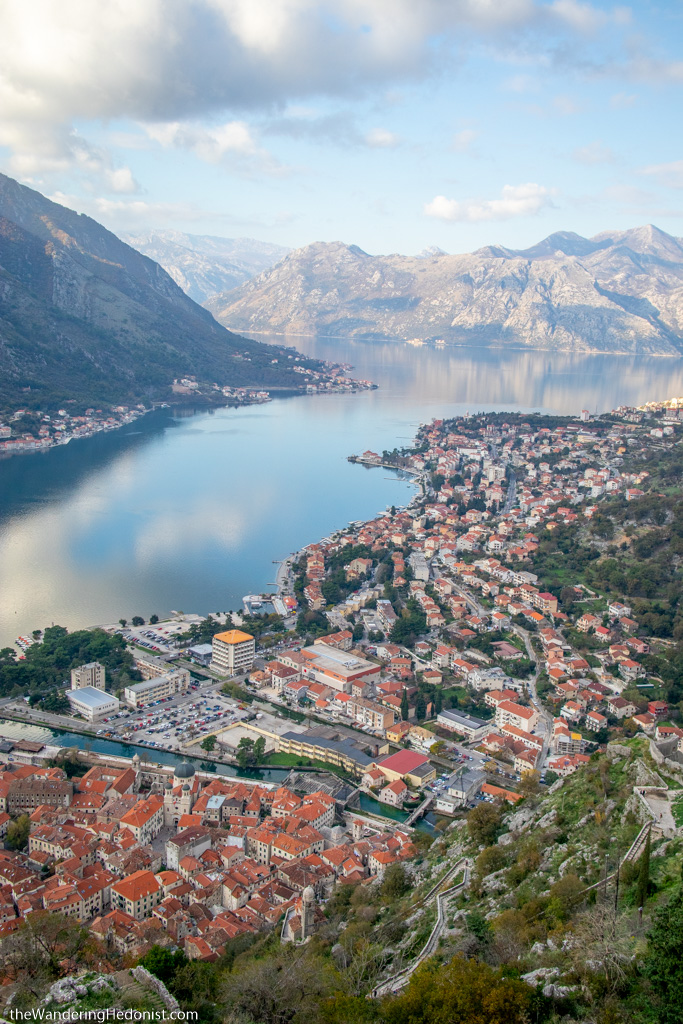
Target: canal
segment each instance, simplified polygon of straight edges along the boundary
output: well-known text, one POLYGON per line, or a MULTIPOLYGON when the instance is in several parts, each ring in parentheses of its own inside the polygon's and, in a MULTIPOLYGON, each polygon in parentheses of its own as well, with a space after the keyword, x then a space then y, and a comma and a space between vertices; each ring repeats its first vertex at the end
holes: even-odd
MULTIPOLYGON (((0 736, 12 740, 24 739, 67 748, 72 747, 112 756, 132 758, 137 752, 143 760, 164 765, 174 765, 184 761, 191 763, 197 770, 211 772, 225 776, 278 784, 282 784, 289 774, 290 768, 274 768, 240 771, 230 766, 179 755, 171 751, 166 751, 78 733, 51 729, 41 726, 0 718, 0 736)), ((359 810, 375 814, 400 822, 405 821, 410 813, 382 803, 366 793, 361 793, 359 810)), ((434 815, 428 814, 414 826, 423 831, 434 832, 434 815)))

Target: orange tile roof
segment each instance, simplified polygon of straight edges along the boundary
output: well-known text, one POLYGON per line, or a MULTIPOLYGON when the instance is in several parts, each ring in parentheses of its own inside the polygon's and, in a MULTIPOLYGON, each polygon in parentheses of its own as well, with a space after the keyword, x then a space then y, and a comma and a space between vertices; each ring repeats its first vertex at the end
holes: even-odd
POLYGON ((140 801, 128 812, 120 819, 120 823, 125 826, 140 827, 147 823, 160 809, 163 805, 161 799, 154 797, 150 797, 149 799, 140 801))
POLYGON ((253 636, 238 629, 234 629, 214 635, 214 638, 226 644, 236 644, 255 639, 253 636))
POLYGON ((135 902, 146 896, 156 892, 161 888, 159 881, 151 871, 145 870, 140 870, 122 879, 112 886, 112 890, 127 900, 135 902))

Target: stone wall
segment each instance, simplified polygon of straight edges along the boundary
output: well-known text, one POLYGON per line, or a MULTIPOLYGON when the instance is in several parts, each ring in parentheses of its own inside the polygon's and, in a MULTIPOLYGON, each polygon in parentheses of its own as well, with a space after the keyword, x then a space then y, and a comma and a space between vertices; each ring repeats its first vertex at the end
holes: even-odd
POLYGON ((131 972, 136 981, 153 988, 169 1011, 176 1011, 180 1008, 178 1002, 169 992, 161 980, 149 972, 145 967, 138 965, 131 972))

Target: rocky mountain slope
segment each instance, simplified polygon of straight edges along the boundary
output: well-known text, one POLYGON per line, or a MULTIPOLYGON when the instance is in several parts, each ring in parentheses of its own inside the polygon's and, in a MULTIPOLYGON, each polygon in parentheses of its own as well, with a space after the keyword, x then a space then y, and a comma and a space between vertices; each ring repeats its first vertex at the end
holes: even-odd
POLYGON ((174 377, 192 374, 202 380, 235 385, 282 385, 300 387, 300 377, 285 366, 279 349, 238 337, 219 325, 207 311, 190 299, 158 264, 137 252, 95 221, 56 204, 10 178, 0 174, 0 407, 15 408, 19 404, 48 407, 71 400, 93 404, 168 397, 174 377))
POLYGON ((318 242, 290 253, 278 264, 237 289, 209 300, 207 306, 228 328, 249 333, 314 334, 370 339, 520 346, 552 350, 675 355, 683 354, 683 244, 650 224, 629 231, 602 233, 589 240, 570 232, 555 233, 526 251, 490 246, 465 255, 448 255, 431 249, 417 257, 369 255, 354 245, 318 242))
POLYGON ((169 230, 122 236, 124 241, 162 266, 177 284, 196 302, 203 303, 215 294, 234 289, 254 276, 271 267, 291 251, 285 247, 248 238, 226 238, 215 236, 187 234, 169 230))

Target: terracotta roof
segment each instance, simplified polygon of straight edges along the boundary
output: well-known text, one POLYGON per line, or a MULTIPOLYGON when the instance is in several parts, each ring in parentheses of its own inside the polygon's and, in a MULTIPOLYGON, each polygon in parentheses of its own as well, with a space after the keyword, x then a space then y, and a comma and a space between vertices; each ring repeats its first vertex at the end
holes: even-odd
POLYGON ((156 892, 161 888, 161 884, 152 872, 147 870, 139 870, 115 883, 112 887, 112 891, 115 892, 125 899, 132 902, 136 902, 146 896, 156 892))
POLYGON ((247 641, 254 640, 253 636, 238 629, 235 629, 215 634, 214 638, 226 644, 237 644, 247 641))

